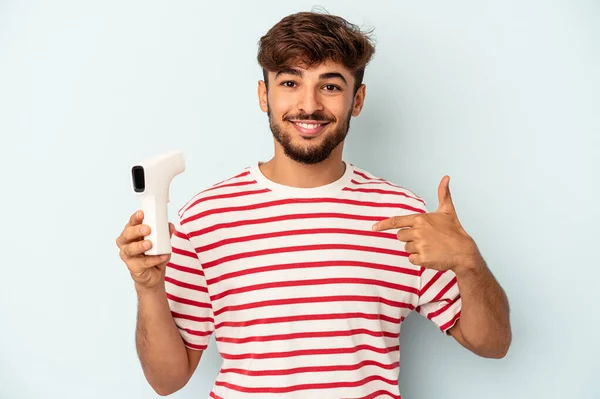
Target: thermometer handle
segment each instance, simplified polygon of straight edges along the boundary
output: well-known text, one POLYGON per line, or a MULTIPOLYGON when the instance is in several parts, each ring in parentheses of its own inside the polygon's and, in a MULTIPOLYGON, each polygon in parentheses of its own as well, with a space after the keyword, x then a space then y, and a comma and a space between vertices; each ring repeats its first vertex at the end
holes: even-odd
POLYGON ((170 254, 172 249, 170 237, 168 217, 168 194, 161 197, 155 196, 141 196, 141 205, 144 215, 143 223, 149 226, 151 230, 150 234, 145 238, 151 242, 152 246, 149 250, 145 251, 145 255, 155 255, 170 254))

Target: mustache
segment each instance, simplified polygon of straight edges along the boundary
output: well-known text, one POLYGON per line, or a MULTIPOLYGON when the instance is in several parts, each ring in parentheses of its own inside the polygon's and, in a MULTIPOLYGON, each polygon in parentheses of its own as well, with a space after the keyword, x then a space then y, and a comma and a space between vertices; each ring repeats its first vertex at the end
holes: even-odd
POLYGON ((294 115, 284 117, 284 120, 288 121, 291 120, 310 120, 330 122, 335 122, 335 118, 331 116, 326 115, 320 111, 316 111, 315 113, 309 114, 305 113, 301 113, 294 115))

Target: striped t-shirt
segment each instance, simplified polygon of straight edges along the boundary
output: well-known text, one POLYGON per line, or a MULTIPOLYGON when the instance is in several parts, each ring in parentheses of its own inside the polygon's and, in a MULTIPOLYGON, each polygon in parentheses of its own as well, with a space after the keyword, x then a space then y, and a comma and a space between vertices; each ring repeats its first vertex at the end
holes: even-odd
POLYGON ((210 398, 400 398, 398 383, 400 354, 399 341, 401 324, 413 309, 430 320, 445 333, 460 316, 461 302, 455 275, 451 272, 442 273, 410 264, 402 242, 395 237, 398 230, 373 232, 370 227, 376 222, 393 216, 427 212, 425 202, 412 192, 348 163, 344 175, 333 183, 315 188, 296 188, 278 184, 267 179, 255 163, 240 173, 197 194, 180 211, 172 241, 173 251, 166 273, 165 284, 172 315, 187 347, 204 351, 213 332, 223 363, 210 394, 210 398))

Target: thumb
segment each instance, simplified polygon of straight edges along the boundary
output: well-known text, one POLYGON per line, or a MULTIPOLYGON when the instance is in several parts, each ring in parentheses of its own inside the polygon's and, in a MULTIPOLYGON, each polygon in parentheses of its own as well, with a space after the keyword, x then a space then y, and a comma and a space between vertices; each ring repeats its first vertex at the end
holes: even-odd
POLYGON ((171 238, 174 232, 174 228, 175 229, 173 224, 169 222, 169 226, 170 236, 171 238))
POLYGON ((444 176, 438 188, 438 205, 437 212, 450 213, 455 213, 455 210, 450 191, 449 187, 450 177, 448 176, 444 176))

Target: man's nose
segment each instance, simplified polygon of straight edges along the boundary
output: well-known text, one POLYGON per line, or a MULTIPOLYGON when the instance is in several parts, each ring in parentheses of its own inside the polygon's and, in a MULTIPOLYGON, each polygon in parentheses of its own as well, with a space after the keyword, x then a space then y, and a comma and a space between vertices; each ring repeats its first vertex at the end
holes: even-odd
POLYGON ((307 88, 302 91, 298 100, 298 109, 309 115, 317 111, 324 110, 317 92, 311 88, 307 88))

